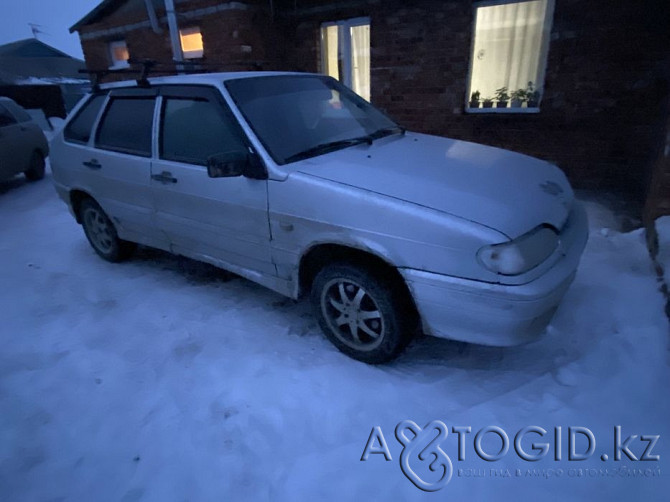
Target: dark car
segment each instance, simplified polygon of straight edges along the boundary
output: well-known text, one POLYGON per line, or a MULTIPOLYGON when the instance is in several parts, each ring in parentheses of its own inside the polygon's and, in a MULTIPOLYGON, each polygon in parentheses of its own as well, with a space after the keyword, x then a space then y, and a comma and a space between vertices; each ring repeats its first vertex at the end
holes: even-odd
POLYGON ((20 106, 11 99, 6 97, 0 97, 0 180, 8 179, 19 173, 23 172, 28 180, 33 181, 43 179, 45 171, 45 160, 49 151, 48 142, 40 126, 34 122, 29 114, 20 106))

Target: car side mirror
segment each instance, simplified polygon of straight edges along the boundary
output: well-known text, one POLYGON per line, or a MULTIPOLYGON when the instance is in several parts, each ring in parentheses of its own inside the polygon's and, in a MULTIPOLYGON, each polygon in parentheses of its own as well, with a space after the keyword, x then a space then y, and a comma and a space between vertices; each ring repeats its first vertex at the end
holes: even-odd
POLYGON ((230 177, 234 177, 243 175, 249 178, 256 179, 267 179, 267 172, 263 163, 257 154, 240 151, 234 151, 215 154, 207 158, 207 166, 208 176, 212 178, 230 177))
POLYGON ((241 176, 243 174, 248 163, 248 154, 245 152, 234 151, 232 152, 217 153, 207 158, 207 168, 208 176, 212 178, 233 177, 241 176))

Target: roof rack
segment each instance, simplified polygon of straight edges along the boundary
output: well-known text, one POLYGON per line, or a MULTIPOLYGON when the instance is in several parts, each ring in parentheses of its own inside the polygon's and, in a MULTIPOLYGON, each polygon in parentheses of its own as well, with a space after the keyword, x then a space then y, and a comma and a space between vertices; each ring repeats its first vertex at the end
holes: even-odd
POLYGON ((140 61, 131 59, 127 61, 131 67, 123 68, 91 69, 85 69, 79 70, 79 73, 91 75, 92 79, 92 91, 96 92, 100 90, 101 81, 105 76, 113 74, 126 74, 133 75, 140 74, 136 80, 138 87, 151 87, 148 78, 151 73, 169 73, 173 71, 182 72, 191 72, 195 71, 204 72, 208 71, 202 63, 180 62, 161 63, 154 60, 145 59, 140 61))
MULTIPOLYGON (((124 74, 135 75, 140 74, 136 80, 138 87, 150 87, 151 83, 147 80, 150 74, 163 74, 175 72, 180 73, 209 73, 213 71, 222 71, 226 64, 211 62, 205 62, 189 60, 177 62, 173 61, 167 62, 160 62, 148 59, 142 60, 138 60, 128 59, 129 67, 123 68, 87 69, 79 70, 79 73, 91 75, 92 81, 92 92, 99 92, 101 81, 105 76, 113 74, 124 74)), ((252 66, 255 71, 262 70, 264 65, 259 61, 228 61, 227 65, 237 65, 252 66)))

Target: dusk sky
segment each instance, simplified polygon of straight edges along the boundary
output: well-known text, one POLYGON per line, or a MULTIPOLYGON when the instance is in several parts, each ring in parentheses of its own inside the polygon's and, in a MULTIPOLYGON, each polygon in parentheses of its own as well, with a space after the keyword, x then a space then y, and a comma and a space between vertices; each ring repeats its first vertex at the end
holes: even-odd
POLYGON ((83 56, 79 39, 76 33, 70 34, 68 30, 73 24, 96 6, 102 0, 19 0, 0 0, 0 45, 10 42, 33 37, 29 23, 40 25, 39 29, 44 33, 38 33, 38 39, 49 45, 78 58, 83 59, 83 56))

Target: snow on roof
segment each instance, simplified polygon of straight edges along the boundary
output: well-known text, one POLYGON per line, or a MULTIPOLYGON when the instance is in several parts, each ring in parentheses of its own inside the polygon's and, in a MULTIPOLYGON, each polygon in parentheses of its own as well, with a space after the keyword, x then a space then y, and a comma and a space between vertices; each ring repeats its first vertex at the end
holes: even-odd
POLYGON ((17 85, 50 85, 73 84, 91 85, 89 79, 79 79, 63 77, 30 77, 25 79, 18 79, 13 82, 17 85))
POLYGON ((79 73, 79 70, 86 69, 83 61, 70 56, 36 39, 26 39, 6 44, 0 46, 0 83, 9 84, 20 84, 32 79, 41 79, 54 80, 48 83, 70 83, 62 80, 85 80, 86 76, 79 73))
POLYGON ((61 51, 34 38, 20 40, 2 45, 0 45, 0 57, 38 58, 66 58, 75 59, 69 55, 61 51))
MULTIPOLYGON (((317 75, 308 73, 292 72, 264 71, 248 71, 244 72, 224 72, 176 75, 155 77, 148 79, 151 84, 178 83, 202 83, 217 84, 227 80, 268 76, 293 75, 317 75)), ((102 84, 101 89, 109 89, 121 87, 136 86, 137 84, 136 80, 127 80, 102 84)))

